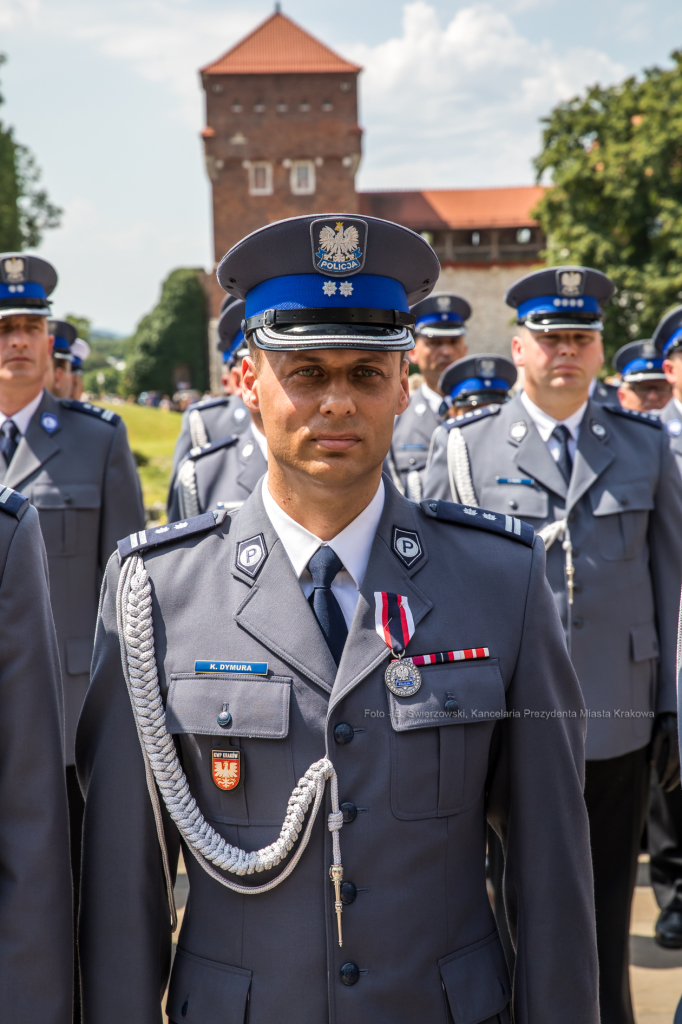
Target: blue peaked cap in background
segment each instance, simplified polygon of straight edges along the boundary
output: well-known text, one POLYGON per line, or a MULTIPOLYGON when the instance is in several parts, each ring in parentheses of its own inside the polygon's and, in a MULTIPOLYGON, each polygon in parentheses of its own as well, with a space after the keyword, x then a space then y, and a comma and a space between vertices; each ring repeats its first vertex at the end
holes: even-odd
POLYGON ((228 296, 229 301, 224 301, 218 323, 218 350, 222 352, 224 363, 231 364, 240 348, 246 345, 245 340, 241 327, 244 318, 246 305, 243 300, 228 296))
POLYGON ((415 334, 421 334, 427 337, 453 337, 460 336, 466 333, 465 321, 471 316, 471 308, 468 302, 459 296, 449 293, 438 293, 421 300, 411 307, 411 312, 416 316, 415 329, 415 334))
POLYGON ((2 253, 0 257, 0 317, 23 314, 49 316, 50 306, 48 299, 57 284, 57 274, 50 263, 38 257, 21 253, 2 253))
POLYGON ((635 383, 648 380, 656 380, 665 379, 665 375, 662 367, 663 357, 658 355, 656 348, 652 339, 645 339, 626 344, 616 352, 612 364, 616 372, 620 373, 624 382, 629 383, 635 383))
POLYGON ((349 214, 299 216, 270 224, 247 236, 227 253, 217 269, 218 281, 227 292, 246 301, 244 332, 260 348, 275 350, 336 347, 382 350, 407 350, 413 347, 411 304, 430 294, 439 276, 440 266, 432 249, 420 235, 392 222, 349 214))
POLYGON ((536 331, 546 331, 572 329, 602 330, 602 308, 614 294, 615 287, 606 275, 594 269, 577 266, 559 266, 536 271, 523 277, 508 290, 505 296, 506 303, 518 311, 518 323, 536 331))
POLYGON ((671 354, 682 349, 682 305, 674 308, 660 320, 654 332, 652 340, 658 352, 665 359, 671 354))
POLYGON ((72 357, 72 372, 82 372, 84 361, 88 358, 91 353, 90 345, 82 339, 76 338, 71 347, 72 357))
POLYGON ((77 330, 70 322, 54 319, 48 320, 48 330, 50 334, 54 336, 53 356, 71 362, 73 358, 71 349, 77 338, 77 330))
POLYGON ((438 387, 442 394, 452 399, 455 405, 475 405, 508 401, 509 392, 517 378, 517 370, 513 363, 504 356, 483 353, 458 359, 449 365, 439 379, 438 387))

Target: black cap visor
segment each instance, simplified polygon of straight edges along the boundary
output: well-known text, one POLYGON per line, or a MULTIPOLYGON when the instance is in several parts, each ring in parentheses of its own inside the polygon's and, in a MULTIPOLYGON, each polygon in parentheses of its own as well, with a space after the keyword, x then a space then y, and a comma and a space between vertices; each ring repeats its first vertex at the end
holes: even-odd
POLYGON ((533 331, 540 332, 545 332, 561 330, 580 330, 603 331, 603 325, 601 317, 592 312, 583 312, 571 309, 570 314, 567 310, 563 309, 555 314, 545 312, 541 312, 518 319, 518 323, 533 331))

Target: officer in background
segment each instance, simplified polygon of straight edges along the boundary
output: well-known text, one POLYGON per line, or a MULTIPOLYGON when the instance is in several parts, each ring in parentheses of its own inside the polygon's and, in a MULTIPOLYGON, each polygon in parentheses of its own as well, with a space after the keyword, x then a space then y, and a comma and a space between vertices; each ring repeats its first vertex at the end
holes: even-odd
POLYGON ((83 375, 83 365, 91 353, 90 345, 82 339, 77 338, 73 344, 72 349, 72 361, 71 365, 72 375, 72 389, 70 397, 78 401, 82 398, 84 388, 83 375))
POLYGON ((403 227, 373 218, 302 216, 266 226, 237 244, 218 267, 219 281, 245 299, 250 356, 242 388, 248 408, 261 413, 268 442, 268 474, 240 510, 211 513, 123 540, 105 578, 93 676, 79 728, 79 774, 87 791, 81 943, 86 1019, 102 1024, 156 1021, 170 961, 171 929, 166 901, 183 836, 193 898, 184 913, 166 1009, 173 1024, 223 1020, 289 1024, 333 1019, 338 1024, 405 1024, 439 1020, 508 1022, 511 989, 486 890, 484 874, 486 813, 505 840, 511 924, 519 946, 514 1019, 597 1024, 597 976, 587 820, 582 794, 582 700, 544 574, 544 547, 519 520, 467 515, 455 505, 407 501, 381 472, 396 416, 408 405, 409 306, 438 279, 439 263, 425 240, 403 227), (546 890, 561 889, 562 902, 547 903, 546 890), (531 716, 550 707, 558 713, 544 722, 531 716))
POLYGON ((517 370, 513 363, 504 356, 483 353, 455 361, 444 372, 439 379, 438 387, 449 407, 449 417, 456 417, 487 405, 507 402, 510 397, 510 391, 517 379, 517 370))
POLYGON ((417 303, 411 311, 415 316, 415 348, 407 354, 410 362, 417 367, 424 381, 411 396, 408 408, 396 421, 393 439, 387 463, 395 484, 406 495, 417 501, 421 500, 423 479, 432 434, 440 420, 443 395, 438 386, 439 379, 448 365, 466 355, 467 348, 464 338, 466 331, 465 323, 471 315, 471 307, 467 301, 456 295, 443 293, 430 296, 417 303))
POLYGON ((565 627, 570 652, 587 704, 587 763, 585 797, 590 818, 600 971, 601 1020, 606 1024, 632 1024, 628 969, 629 920, 640 842, 647 809, 651 760, 660 784, 668 787, 679 773, 676 733, 675 657, 680 587, 682 580, 682 482, 657 417, 589 400, 589 387, 603 360, 601 306, 612 296, 613 286, 605 274, 582 267, 560 267, 535 272, 518 281, 505 296, 508 304, 518 310, 518 331, 511 344, 514 361, 525 370, 524 391, 505 405, 471 413, 437 430, 425 486, 428 497, 450 498, 453 478, 458 495, 470 506, 518 516, 539 531, 547 548, 547 576, 565 627))
POLYGON ((37 514, 24 495, 0 485, 0 991, 2 995, 2 1020, 27 1024, 71 1024, 73 966, 72 901, 68 814, 63 769, 63 704, 57 642, 50 606, 46 556, 37 514))
POLYGON ((54 339, 51 360, 48 364, 48 371, 46 375, 45 386, 56 398, 71 398, 72 386, 72 363, 73 359, 72 346, 77 336, 76 328, 67 321, 55 320, 49 320, 47 329, 54 339))
POLYGON ((144 528, 144 513, 140 485, 123 421, 111 411, 66 399, 59 401, 43 387, 51 357, 52 339, 48 332, 49 300, 58 278, 54 269, 46 260, 22 254, 0 254, 0 484, 21 490, 38 510, 47 553, 52 606, 58 641, 64 694, 66 779, 71 823, 72 870, 77 901, 83 802, 74 767, 74 747, 76 727, 89 680, 100 587, 106 565, 120 535, 144 528))
POLYGON ((613 367, 621 377, 621 383, 618 389, 618 398, 623 408, 644 412, 651 412, 663 409, 671 399, 672 389, 663 369, 663 357, 658 355, 652 340, 648 339, 629 343, 618 350, 613 358, 613 367))
MULTIPOLYGON (((234 367, 234 355, 232 351, 223 362, 223 370, 221 381, 225 393, 222 397, 200 401, 191 405, 183 414, 180 432, 174 450, 171 478, 168 495, 168 507, 171 505, 178 467, 190 450, 235 434, 240 434, 249 428, 250 422, 247 410, 239 394, 235 392, 235 385, 232 372, 234 367)), ((221 324, 228 308, 234 301, 233 296, 227 296, 222 305, 218 327, 218 350, 224 353, 235 340, 233 333, 228 340, 225 332, 221 333, 221 324)))
MULTIPOLYGON (((179 465, 169 505, 168 517, 170 521, 197 515, 210 509, 239 507, 252 492, 257 482, 267 470, 267 445, 259 412, 248 412, 249 426, 240 434, 232 434, 192 449, 179 465)), ((245 302, 237 299, 225 307, 218 326, 220 342, 236 388, 241 390, 241 365, 248 352, 241 326, 245 313, 245 302)))

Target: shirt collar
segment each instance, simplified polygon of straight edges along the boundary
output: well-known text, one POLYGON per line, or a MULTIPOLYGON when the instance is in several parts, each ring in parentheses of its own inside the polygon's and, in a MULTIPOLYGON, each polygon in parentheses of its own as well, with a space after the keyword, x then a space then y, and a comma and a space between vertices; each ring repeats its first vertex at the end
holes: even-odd
POLYGON ((366 571, 372 545, 383 510, 385 498, 383 478, 375 495, 366 508, 346 527, 330 541, 324 542, 290 517, 275 501, 268 489, 268 475, 262 482, 262 495, 266 512, 283 545, 298 578, 302 575, 314 553, 325 543, 339 556, 358 590, 362 585, 366 571))
POLYGON ((252 421, 251 430, 254 440, 265 460, 267 463, 268 457, 267 441, 265 436, 252 421))
POLYGON ((587 399, 578 410, 566 419, 562 421, 557 420, 542 410, 529 398, 524 390, 521 394, 521 401, 534 422, 542 439, 546 443, 550 437, 555 427, 560 424, 566 426, 573 439, 578 440, 580 425, 587 407, 587 399))
POLYGON ((15 424, 22 436, 26 433, 31 419, 41 403, 43 398, 44 391, 42 389, 39 394, 26 406, 10 417, 0 412, 0 428, 7 419, 11 419, 15 424))
POLYGON ((434 414, 438 417, 439 410, 443 400, 443 396, 429 388, 425 383, 422 383, 421 388, 422 395, 426 400, 434 414))
POLYGON ((678 415, 682 416, 682 402, 680 402, 677 398, 673 398, 678 415))

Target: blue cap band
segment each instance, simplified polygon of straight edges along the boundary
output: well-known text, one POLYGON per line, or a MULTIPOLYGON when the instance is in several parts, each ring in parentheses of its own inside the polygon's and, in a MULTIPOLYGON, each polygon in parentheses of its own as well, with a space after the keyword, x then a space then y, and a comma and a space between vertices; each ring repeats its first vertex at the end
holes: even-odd
POLYGON ((449 312, 445 313, 432 313, 426 314, 416 320, 415 329, 418 332, 419 327, 434 323, 451 322, 459 325, 463 325, 463 318, 458 314, 454 312, 449 312))
POLYGON ((82 369, 83 361, 80 357, 74 356, 71 365, 72 371, 82 369))
POLYGON ((670 350, 676 343, 682 339, 682 326, 676 331, 674 332, 665 344, 663 351, 664 358, 670 350))
POLYGON ((55 352, 60 351, 70 353, 70 345, 67 339, 63 336, 55 335, 54 338, 54 342, 53 351, 55 352))
POLYGON ((229 362, 234 356, 239 349, 241 347, 246 345, 245 337, 242 331, 238 331, 229 347, 223 351, 223 362, 229 362))
POLYGON ((508 382, 500 378, 470 378, 453 386, 450 392, 450 397, 454 399, 460 395, 463 391, 472 391, 499 390, 508 392, 511 386, 508 382))
POLYGON ((46 295, 43 286, 34 282, 25 282, 27 283, 13 285, 11 284, 0 283, 0 299, 16 298, 19 303, 22 298, 38 298, 46 300, 46 295))
MULTIPOLYGON (((663 357, 657 357, 649 359, 638 358, 627 364, 622 371, 622 375, 638 372, 645 372, 652 369, 662 370, 663 357)), ((682 335, 682 331, 679 333, 682 335)))
POLYGON ((335 280, 314 274, 287 275, 263 281, 248 292, 246 299, 245 319, 260 314, 269 309, 298 309, 350 307, 354 308, 395 309, 409 313, 406 291, 399 282, 388 277, 366 274, 356 274, 345 280, 335 280))
POLYGON ((595 297, 589 296, 568 299, 553 295, 535 297, 520 304, 518 308, 518 318, 524 318, 533 313, 558 313, 574 309, 599 314, 601 310, 595 297))

